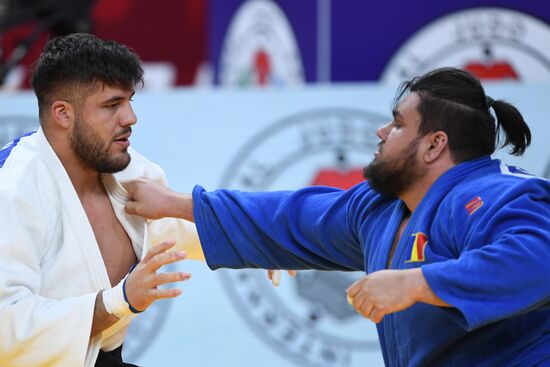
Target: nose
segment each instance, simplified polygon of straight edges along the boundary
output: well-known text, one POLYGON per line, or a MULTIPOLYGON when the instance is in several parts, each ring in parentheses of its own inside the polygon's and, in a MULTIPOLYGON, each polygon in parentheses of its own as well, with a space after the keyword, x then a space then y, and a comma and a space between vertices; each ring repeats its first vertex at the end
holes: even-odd
POLYGON ((389 133, 391 126, 391 122, 389 122, 381 126, 377 129, 377 136, 383 141, 385 141, 389 133))
POLYGON ((121 125, 124 126, 131 126, 137 123, 137 117, 130 104, 129 103, 126 109, 125 109, 123 117, 121 120, 121 125))

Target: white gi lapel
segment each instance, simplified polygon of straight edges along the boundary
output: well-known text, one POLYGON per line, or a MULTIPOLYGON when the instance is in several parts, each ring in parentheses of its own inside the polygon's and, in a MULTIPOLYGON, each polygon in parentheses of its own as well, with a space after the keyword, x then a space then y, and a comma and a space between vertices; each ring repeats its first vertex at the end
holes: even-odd
POLYGON ((140 259, 144 256, 148 247, 147 230, 147 223, 145 219, 137 216, 128 215, 124 209, 124 205, 129 201, 129 195, 113 174, 102 174, 101 177, 110 200, 116 216, 130 238, 136 256, 140 259))
POLYGON ((110 281, 93 230, 80 200, 64 167, 46 138, 41 128, 37 130, 38 145, 43 155, 45 163, 51 171, 55 178, 59 186, 61 192, 63 212, 62 210, 64 229, 64 246, 72 246, 71 252, 72 256, 81 258, 80 264, 87 268, 78 275, 80 276, 86 274, 89 281, 89 285, 88 289, 80 289, 78 293, 87 292, 94 292, 111 287, 110 281))

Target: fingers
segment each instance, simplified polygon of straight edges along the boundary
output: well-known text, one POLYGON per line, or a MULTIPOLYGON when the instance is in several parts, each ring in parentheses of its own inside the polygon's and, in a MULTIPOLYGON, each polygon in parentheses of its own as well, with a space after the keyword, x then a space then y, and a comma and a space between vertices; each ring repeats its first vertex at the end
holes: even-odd
POLYGON ((134 179, 128 180, 121 180, 120 183, 127 192, 132 196, 133 196, 138 189, 139 185, 153 180, 150 179, 145 177, 139 177, 134 179))
POLYGON ((346 289, 346 293, 349 301, 350 298, 353 299, 361 289, 361 285, 365 278, 361 278, 355 282, 349 287, 346 289))
POLYGON ((128 201, 125 205, 124 208, 127 214, 136 215, 138 214, 137 209, 137 205, 136 203, 132 201, 128 201))
POLYGON ((165 252, 155 255, 152 259, 147 262, 145 266, 152 271, 157 271, 161 267, 168 264, 177 262, 182 260, 186 258, 187 254, 183 251, 175 251, 173 252, 165 252))
POLYGON ((136 181, 137 180, 121 180, 120 183, 127 192, 131 195, 135 192, 135 188, 137 184, 136 181))
POLYGON ((384 316, 384 313, 380 312, 381 311, 376 308, 373 308, 368 317, 369 319, 378 324, 379 323, 381 322, 384 316))
POLYGON ((182 292, 178 289, 160 289, 159 286, 172 283, 188 280, 192 275, 184 272, 173 272, 165 273, 157 272, 162 266, 185 259, 186 253, 182 251, 175 251, 167 252, 175 245, 175 241, 170 240, 163 242, 157 246, 151 248, 144 258, 128 276, 126 283, 126 295, 129 303, 135 308, 139 310, 144 310, 148 308, 151 303, 160 298, 173 298, 179 296, 182 292))
POLYGON ((174 272, 170 273, 158 273, 155 275, 153 284, 154 286, 158 286, 170 283, 178 282, 187 280, 191 278, 191 274, 182 272, 174 272))
POLYGON ((149 289, 144 293, 142 297, 145 301, 146 305, 144 309, 140 309, 140 311, 144 311, 151 304, 160 299, 175 298, 182 294, 182 290, 175 288, 169 289, 149 289))
MULTIPOLYGON (((280 284, 281 279, 282 275, 281 270, 277 270, 269 269, 271 270, 267 270, 267 275, 269 280, 271 280, 273 286, 278 287, 280 284)), ((296 276, 297 272, 298 271, 292 270, 287 270, 287 273, 291 276, 296 276)))
POLYGON ((183 293, 180 289, 175 288, 173 289, 160 289, 152 290, 154 300, 170 298, 174 298, 177 297, 183 293))
POLYGON ((147 263, 155 256, 166 251, 175 245, 176 241, 174 240, 168 240, 163 242, 158 245, 151 248, 143 259, 142 261, 143 263, 147 263))
POLYGON ((348 293, 347 298, 348 303, 360 314, 364 317, 369 319, 374 322, 377 323, 381 322, 385 314, 383 311, 377 308, 368 300, 360 295, 355 298, 351 298, 348 293))
POLYGON ((273 286, 278 287, 280 283, 281 277, 281 271, 279 270, 273 270, 271 279, 273 286))

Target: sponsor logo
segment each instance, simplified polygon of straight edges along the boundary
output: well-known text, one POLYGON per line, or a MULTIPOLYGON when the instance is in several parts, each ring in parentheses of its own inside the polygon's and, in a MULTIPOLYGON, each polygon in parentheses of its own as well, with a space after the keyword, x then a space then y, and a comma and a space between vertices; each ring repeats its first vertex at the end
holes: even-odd
MULTIPOLYGON (((301 366, 362 366, 366 363, 379 364, 381 356, 375 325, 362 319, 346 301, 344 290, 365 273, 299 271, 296 278, 284 278, 281 286, 275 290, 266 278, 265 271, 253 270, 222 270, 221 280, 238 312, 260 338, 281 355, 301 366)), ((295 189, 310 185, 328 185, 343 188, 348 188, 363 181, 362 168, 372 160, 377 144, 376 130, 388 117, 366 111, 350 109, 326 109, 312 111, 292 116, 276 122, 254 136, 240 151, 227 168, 220 185, 222 187, 252 191, 264 190, 295 189)))
POLYGON ((299 85, 304 83, 303 67, 299 50, 294 33, 289 22, 284 13, 276 3, 270 0, 250 0, 244 2, 237 11, 229 26, 222 50, 220 61, 220 84, 234 86, 299 85))
POLYGON ((410 259, 405 263, 418 262, 423 262, 425 259, 424 252, 425 254, 425 249, 428 243, 428 239, 425 233, 419 232, 411 235, 414 239, 410 259))
POLYGON ((450 66, 458 67, 469 71, 481 78, 487 80, 550 81, 550 49, 547 45, 550 38, 550 26, 544 22, 522 12, 500 8, 478 8, 451 13, 425 26, 410 38, 398 51, 388 64, 382 76, 382 81, 399 82, 427 72, 437 67, 450 66))
POLYGON ((481 207, 482 207, 484 203, 480 196, 477 197, 473 199, 465 205, 465 209, 466 209, 469 215, 471 215, 481 207))

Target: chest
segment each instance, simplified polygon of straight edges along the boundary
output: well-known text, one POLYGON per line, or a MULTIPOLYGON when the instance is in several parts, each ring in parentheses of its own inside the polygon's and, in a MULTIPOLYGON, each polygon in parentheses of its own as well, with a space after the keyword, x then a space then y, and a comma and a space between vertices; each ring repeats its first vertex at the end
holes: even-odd
POLYGON ((393 240, 386 265, 387 268, 390 268, 397 246, 400 241, 404 231, 409 221, 409 217, 407 215, 401 222, 398 227, 397 231, 393 240))
POLYGON ((82 202, 85 211, 91 226, 104 263, 108 274, 111 285, 116 285, 127 273, 129 269, 137 260, 130 238, 117 218, 107 196, 93 198, 95 200, 87 200, 82 202))
POLYGON ((420 215, 405 216, 401 208, 392 208, 382 215, 375 217, 374 222, 370 222, 361 230, 361 239, 365 252, 365 261, 368 273, 385 269, 406 269, 418 267, 428 263, 455 258, 460 254, 454 245, 456 240, 449 229, 449 222, 440 215, 420 215))

